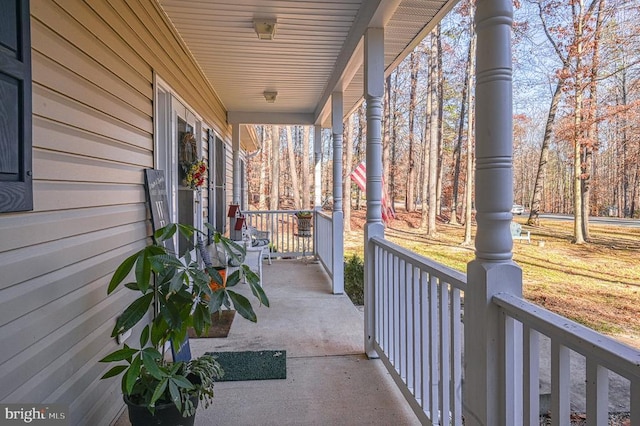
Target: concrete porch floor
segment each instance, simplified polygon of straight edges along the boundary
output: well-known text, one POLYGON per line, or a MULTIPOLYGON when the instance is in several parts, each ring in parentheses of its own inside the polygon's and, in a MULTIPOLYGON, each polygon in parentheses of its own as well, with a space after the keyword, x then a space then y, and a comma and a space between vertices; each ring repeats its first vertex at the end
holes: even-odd
MULTIPOLYGON (((207 409, 198 408, 195 425, 416 425, 420 424, 380 360, 368 360, 363 354, 363 315, 351 302, 346 295, 331 295, 329 278, 318 263, 307 259, 274 261, 272 265, 265 264, 263 270, 264 287, 271 304, 270 308, 256 306, 253 296, 249 296, 258 316, 256 325, 236 315, 228 338, 194 339, 190 341, 193 357, 208 351, 266 350, 287 350, 287 378, 283 380, 221 382, 216 385, 214 404, 207 409)), ((116 422, 116 426, 129 426, 126 410, 116 422)), ((247 285, 239 285, 243 291, 249 292, 247 285)))

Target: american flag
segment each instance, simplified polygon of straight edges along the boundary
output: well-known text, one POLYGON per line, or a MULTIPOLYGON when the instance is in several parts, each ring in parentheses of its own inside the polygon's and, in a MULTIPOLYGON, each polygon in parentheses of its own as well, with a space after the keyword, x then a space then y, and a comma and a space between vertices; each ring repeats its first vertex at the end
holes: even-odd
MULTIPOLYGON (((390 204, 389 198, 384 188, 384 177, 382 177, 382 188, 383 188, 381 196, 382 212, 382 217, 384 222, 387 223, 391 220, 395 218, 395 212, 393 208, 390 204)), ((358 165, 350 175, 350 177, 362 191, 366 192, 366 165, 364 161, 358 165)))

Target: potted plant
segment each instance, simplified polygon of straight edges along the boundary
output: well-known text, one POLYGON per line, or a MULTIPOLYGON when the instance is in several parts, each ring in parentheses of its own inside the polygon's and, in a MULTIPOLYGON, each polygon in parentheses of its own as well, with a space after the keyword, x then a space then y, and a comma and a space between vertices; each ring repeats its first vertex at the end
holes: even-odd
POLYGON ((301 236, 311 236, 311 223, 313 216, 313 212, 306 210, 302 210, 295 213, 296 218, 297 216, 298 228, 298 234, 301 236))
MULTIPOLYGON (((171 224, 154 232, 154 243, 125 259, 115 272, 108 286, 108 294, 112 294, 131 274, 133 279, 123 285, 139 295, 118 318, 112 332, 114 338, 123 334, 138 324, 144 324, 137 347, 126 345, 99 361, 117 364, 104 374, 103 379, 121 375, 123 397, 129 408, 131 424, 193 424, 198 401, 203 401, 206 408, 212 401, 214 381, 224 373, 212 355, 205 355, 187 362, 169 360, 166 352, 170 344, 177 353, 191 326, 200 337, 211 324, 211 314, 232 306, 242 317, 254 322, 258 320, 249 300, 232 289, 244 276, 253 294, 261 304, 269 306, 269 301, 259 284, 259 277, 243 264, 224 280, 215 268, 202 266, 187 253, 182 259, 165 247, 162 242, 172 238, 177 231, 190 241, 195 233, 205 234, 189 225, 171 224), (131 414, 148 416, 140 421, 131 414), (167 418, 176 415, 175 423, 167 418)), ((214 242, 233 258, 244 259, 244 248, 216 232, 210 225, 206 224, 214 233, 214 242)))

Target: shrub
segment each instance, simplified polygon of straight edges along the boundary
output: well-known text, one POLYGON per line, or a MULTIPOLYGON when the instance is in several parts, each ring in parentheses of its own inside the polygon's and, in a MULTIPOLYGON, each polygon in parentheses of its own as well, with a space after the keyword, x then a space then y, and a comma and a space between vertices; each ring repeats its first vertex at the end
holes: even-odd
POLYGON ((344 279, 345 291, 355 305, 364 305, 364 262, 360 257, 354 254, 346 260, 344 267, 344 279))

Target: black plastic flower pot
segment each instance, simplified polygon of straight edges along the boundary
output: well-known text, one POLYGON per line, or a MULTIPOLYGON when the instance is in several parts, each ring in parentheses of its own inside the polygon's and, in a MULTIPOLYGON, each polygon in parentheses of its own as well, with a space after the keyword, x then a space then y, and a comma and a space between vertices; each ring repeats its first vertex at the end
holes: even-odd
MULTIPOLYGON (((132 426, 194 426, 195 414, 191 416, 185 417, 181 414, 174 404, 170 403, 157 405, 153 414, 151 413, 146 405, 139 405, 132 402, 124 394, 123 398, 128 407, 129 419, 132 426)), ((196 409, 198 404, 198 399, 195 395, 190 398, 196 409)))

